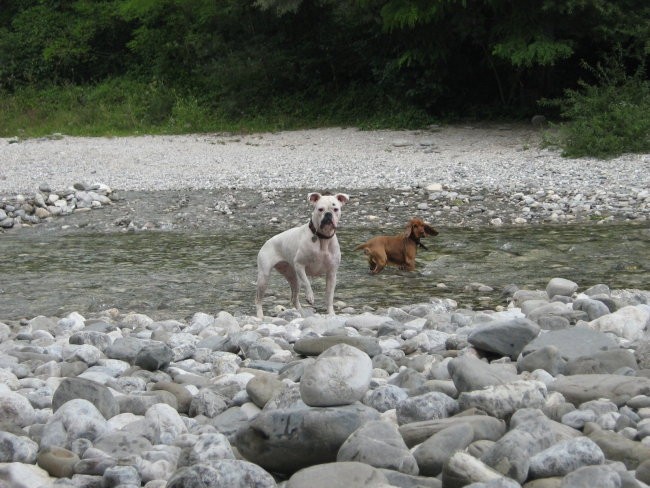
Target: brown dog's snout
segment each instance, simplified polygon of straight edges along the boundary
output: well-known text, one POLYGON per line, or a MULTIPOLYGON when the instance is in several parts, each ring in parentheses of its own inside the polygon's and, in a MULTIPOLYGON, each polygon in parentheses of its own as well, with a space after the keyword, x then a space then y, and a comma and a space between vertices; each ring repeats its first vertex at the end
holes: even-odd
POLYGON ((425 233, 431 236, 435 236, 438 235, 438 231, 436 229, 429 225, 425 225, 424 230, 425 228, 425 233))

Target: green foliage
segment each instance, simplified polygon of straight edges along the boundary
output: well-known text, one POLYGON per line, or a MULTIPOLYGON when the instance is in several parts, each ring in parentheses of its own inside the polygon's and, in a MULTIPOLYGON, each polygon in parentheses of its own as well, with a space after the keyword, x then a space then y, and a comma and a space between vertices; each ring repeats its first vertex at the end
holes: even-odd
MULTIPOLYGON (((47 125, 62 124, 58 131, 82 130, 82 120, 92 132, 213 130, 220 125, 239 129, 308 126, 329 123, 356 124, 371 127, 392 125, 417 126, 440 117, 529 117, 539 110, 538 99, 566 96, 576 108, 586 103, 579 97, 604 98, 604 86, 581 63, 594 66, 612 54, 613 46, 620 46, 619 56, 626 73, 635 73, 650 57, 650 2, 643 0, 398 0, 5 0, 0 13, 0 88, 9 98, 1 102, 9 111, 0 123, 6 134, 32 120, 47 125), (51 110, 46 114, 36 101, 51 110), (16 101, 26 102, 22 110, 16 101)), ((578 112, 565 108, 564 116, 578 116, 578 112)))
POLYGON ((613 157, 625 152, 650 152, 650 83, 644 75, 644 70, 640 69, 634 76, 627 76, 619 60, 605 67, 600 66, 594 71, 598 79, 598 84, 580 83, 579 89, 566 90, 564 98, 549 103, 560 106, 562 116, 568 121, 560 127, 559 142, 563 148, 563 155, 570 157, 592 156, 602 158, 613 157))

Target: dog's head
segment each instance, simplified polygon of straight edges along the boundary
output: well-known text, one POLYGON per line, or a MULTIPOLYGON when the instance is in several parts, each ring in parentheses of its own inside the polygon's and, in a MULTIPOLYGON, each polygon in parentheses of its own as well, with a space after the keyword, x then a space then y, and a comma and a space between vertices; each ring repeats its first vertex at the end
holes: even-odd
POLYGON ((328 237, 335 233, 341 214, 341 209, 344 204, 348 202, 349 198, 348 194, 339 193, 335 195, 322 195, 319 193, 310 193, 307 198, 314 206, 312 217, 312 222, 317 230, 328 237))
POLYGON ((412 237, 416 239, 420 239, 427 236, 435 236, 439 233, 431 225, 425 222, 419 218, 411 218, 408 223, 405 230, 405 237, 412 237))

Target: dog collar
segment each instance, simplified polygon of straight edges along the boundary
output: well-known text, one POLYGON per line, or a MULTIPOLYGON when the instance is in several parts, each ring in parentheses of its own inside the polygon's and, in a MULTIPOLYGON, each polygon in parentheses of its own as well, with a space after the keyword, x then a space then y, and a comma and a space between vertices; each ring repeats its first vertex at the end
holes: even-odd
POLYGON ((426 250, 428 250, 428 248, 421 242, 420 238, 418 238, 412 237, 412 240, 414 240, 416 244, 416 246, 426 250))
POLYGON ((329 236, 323 234, 318 231, 315 227, 312 221, 310 219, 309 224, 309 228, 313 234, 312 241, 315 242, 318 238, 323 239, 330 239, 334 236, 336 231, 331 235, 329 236))

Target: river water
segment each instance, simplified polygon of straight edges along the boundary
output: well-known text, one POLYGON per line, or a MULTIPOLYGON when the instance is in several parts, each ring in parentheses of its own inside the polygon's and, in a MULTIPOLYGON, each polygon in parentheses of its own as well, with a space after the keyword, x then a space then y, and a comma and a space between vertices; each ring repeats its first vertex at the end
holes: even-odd
MULTIPOLYGON (((217 234, 178 232, 87 233, 78 232, 66 234, 30 233, 17 232, 0 235, 0 256, 6 257, 0 276, 0 321, 40 315, 62 316, 74 311, 86 314, 110 308, 147 314, 156 319, 185 319, 196 312, 215 313, 224 310, 234 314, 254 314, 254 304, 257 250, 271 234, 244 235, 233 231, 217 234)), ((439 228, 439 236, 427 239, 428 250, 418 250, 416 272, 404 272, 390 267, 378 275, 370 275, 363 253, 352 248, 372 235, 368 229, 344 228, 339 233, 342 257, 335 299, 355 308, 397 306, 429 301, 433 297, 454 298, 461 307, 491 308, 507 302, 501 293, 506 284, 515 284, 521 288, 543 289, 552 277, 563 277, 577 282, 583 288, 603 282, 613 288, 650 289, 650 226, 624 224, 602 226, 591 225, 464 229, 460 228, 439 228), (475 281, 494 287, 494 292, 479 292, 466 289, 475 281)), ((274 272, 265 303, 265 314, 276 304, 287 305, 289 290, 283 278, 274 272)), ((316 312, 324 312, 324 279, 315 277, 316 312)))

